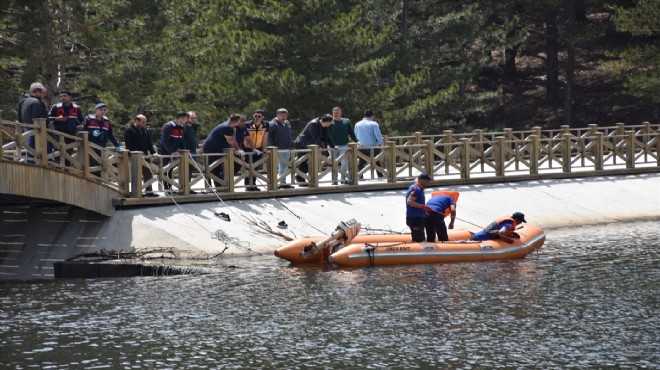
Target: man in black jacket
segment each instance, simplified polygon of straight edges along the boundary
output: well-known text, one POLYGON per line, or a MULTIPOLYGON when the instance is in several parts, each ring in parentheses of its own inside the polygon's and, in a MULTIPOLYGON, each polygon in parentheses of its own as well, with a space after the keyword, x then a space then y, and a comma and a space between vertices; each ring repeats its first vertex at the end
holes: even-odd
MULTIPOLYGON (((126 148, 130 151, 139 151, 146 155, 154 155, 155 151, 151 141, 149 133, 146 129, 147 120, 146 116, 140 114, 136 116, 135 120, 124 132, 124 136, 126 148)), ((142 176, 144 184, 145 183, 152 179, 152 173, 148 168, 142 167, 142 176)), ((154 192, 153 194, 152 185, 148 185, 145 189, 146 191, 145 195, 151 197, 158 196, 154 192)))
MULTIPOLYGON (((43 101, 42 101, 45 97, 47 90, 41 83, 36 82, 31 84, 29 91, 29 94, 24 92, 19 101, 17 113, 17 121, 22 123, 33 124, 33 120, 37 118, 48 118, 48 111, 43 101)), ((33 135, 28 138, 28 147, 35 149, 35 139, 33 135)), ((34 157, 28 152, 26 157, 31 158, 34 157)), ((27 160, 32 163, 35 162, 31 159, 27 160)), ((31 129, 25 129, 25 131, 29 131, 31 129)))
MULTIPOLYGON (((293 142, 295 149, 306 149, 310 145, 319 145, 322 149, 328 147, 336 149, 329 128, 333 121, 333 117, 327 113, 326 115, 316 118, 309 122, 307 124, 303 130, 293 142)), ((298 169, 302 172, 306 174, 308 173, 308 161, 306 160, 299 164, 298 169)), ((305 179, 301 175, 296 175, 296 179, 300 187, 307 187, 308 185, 305 179)), ((303 156, 307 153, 298 153, 298 158, 303 156)))

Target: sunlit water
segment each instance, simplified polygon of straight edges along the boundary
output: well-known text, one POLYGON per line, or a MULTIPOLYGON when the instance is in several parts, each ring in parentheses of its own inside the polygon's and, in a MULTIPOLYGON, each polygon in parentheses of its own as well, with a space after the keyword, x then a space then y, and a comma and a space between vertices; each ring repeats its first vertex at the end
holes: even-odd
POLYGON ((347 269, 293 267, 271 256, 221 261, 215 272, 205 275, 96 280, 64 280, 24 283, 0 282, 0 367, 10 369, 33 368, 155 368, 159 369, 200 368, 449 368, 660 368, 659 254, 660 226, 656 221, 547 231, 547 243, 538 253, 516 261, 347 269))

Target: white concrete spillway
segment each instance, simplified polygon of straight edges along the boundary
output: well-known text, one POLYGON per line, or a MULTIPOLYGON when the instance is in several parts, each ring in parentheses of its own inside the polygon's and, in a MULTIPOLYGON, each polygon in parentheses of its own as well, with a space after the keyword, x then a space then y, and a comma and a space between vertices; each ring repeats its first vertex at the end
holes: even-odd
MULTIPOLYGON (((383 229, 408 233, 405 223, 405 189, 395 190, 328 194, 322 195, 224 201, 118 209, 111 218, 68 206, 54 207, 4 206, 0 234, 0 278, 13 279, 53 277, 53 263, 86 253, 102 251, 111 253, 157 251, 166 257, 207 256, 224 252, 224 256, 239 256, 271 253, 290 239, 308 236, 330 235, 340 221, 353 218, 362 223, 362 230, 383 229), (285 230, 277 226, 282 222, 287 223, 285 230), (229 221, 222 217, 223 213, 229 216, 229 221)), ((660 173, 644 174, 454 186, 450 189, 460 192, 455 229, 477 230, 500 216, 517 211, 523 212, 528 222, 545 229, 641 220, 660 220, 660 173)), ((426 188, 427 198, 442 187, 426 188)))
MULTIPOLYGON (((405 190, 347 193, 272 199, 231 201, 119 210, 107 224, 103 245, 105 249, 154 248, 172 248, 209 253, 222 252, 228 237, 256 252, 269 253, 285 243, 284 239, 258 227, 255 222, 292 238, 308 236, 329 235, 340 221, 354 218, 366 228, 400 231, 408 230, 405 224, 405 190), (226 221, 215 214, 228 214, 231 221, 226 221), (277 227, 282 220, 289 226, 285 230, 277 227)), ((460 192, 455 227, 475 230, 502 215, 521 210, 526 216, 527 221, 544 228, 554 228, 660 218, 660 174, 616 176, 459 186, 451 189, 460 192)), ((229 243, 228 253, 246 253, 244 249, 229 243)), ((427 200, 431 193, 441 187, 426 188, 427 200)))

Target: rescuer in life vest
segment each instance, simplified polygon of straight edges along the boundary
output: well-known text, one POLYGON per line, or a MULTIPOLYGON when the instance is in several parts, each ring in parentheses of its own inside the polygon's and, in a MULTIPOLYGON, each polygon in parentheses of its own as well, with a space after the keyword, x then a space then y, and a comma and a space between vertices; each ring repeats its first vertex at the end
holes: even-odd
POLYGON ((509 239, 514 236, 514 233, 518 224, 526 222, 524 214, 520 212, 516 212, 511 216, 504 216, 499 218, 488 225, 487 227, 471 236, 470 240, 475 241, 480 241, 498 239, 502 238, 509 239))

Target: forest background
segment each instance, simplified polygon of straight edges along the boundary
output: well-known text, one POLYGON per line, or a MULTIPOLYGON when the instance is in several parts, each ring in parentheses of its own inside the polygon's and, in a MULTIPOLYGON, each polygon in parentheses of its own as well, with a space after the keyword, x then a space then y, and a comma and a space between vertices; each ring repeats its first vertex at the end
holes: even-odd
POLYGON ((109 105, 109 115, 118 136, 138 112, 146 115, 155 130, 171 119, 177 110, 196 110, 201 126, 201 137, 235 111, 249 115, 254 109, 263 108, 270 119, 277 108, 285 107, 296 132, 309 120, 339 105, 353 122, 360 120, 366 108, 375 108, 382 132, 389 135, 436 134, 448 129, 463 132, 478 128, 490 131, 508 127, 518 130, 538 126, 547 129, 566 124, 580 128, 594 122, 602 126, 623 122, 627 124, 658 123, 660 96, 660 1, 654 0, 465 0, 425 1, 403 0, 185 0, 0 0, 0 107, 2 118, 14 120, 19 96, 36 80, 48 87, 47 106, 57 102, 57 91, 68 88, 88 115, 98 101, 109 105))

